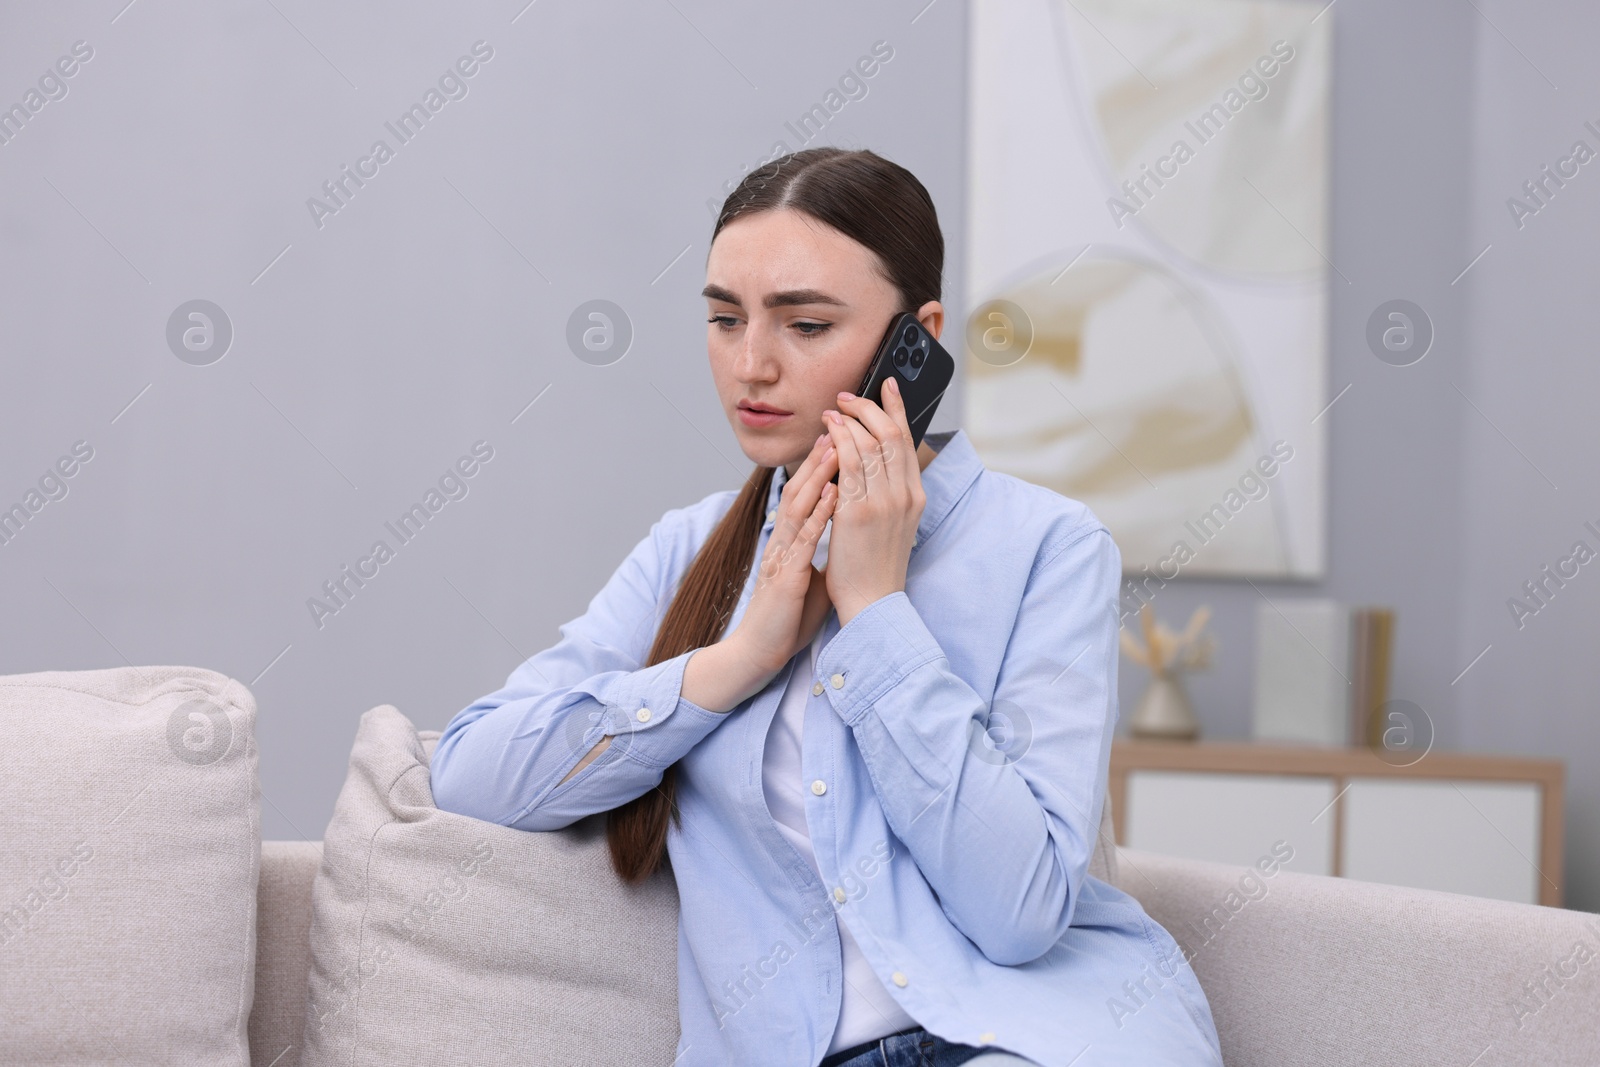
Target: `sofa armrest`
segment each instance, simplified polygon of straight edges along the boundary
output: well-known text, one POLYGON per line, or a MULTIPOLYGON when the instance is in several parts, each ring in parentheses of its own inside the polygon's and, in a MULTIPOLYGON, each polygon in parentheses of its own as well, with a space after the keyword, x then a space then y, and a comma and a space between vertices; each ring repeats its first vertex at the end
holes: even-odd
POLYGON ((263 841, 258 891, 257 946, 254 1005, 248 1022, 251 1062, 262 1067, 299 1067, 309 983, 310 956, 309 935, 312 911, 312 888, 322 855, 321 841, 263 841))
POLYGON ((1186 860, 1129 849, 1118 849, 1118 886, 1139 900, 1149 915, 1173 935, 1208 996, 1228 1067, 1352 1064, 1481 1067, 1518 1064, 1575 1065, 1595 1063, 1594 1020, 1600 1017, 1600 917, 1587 913, 1291 872, 1281 868, 1270 878, 1253 868, 1186 860))

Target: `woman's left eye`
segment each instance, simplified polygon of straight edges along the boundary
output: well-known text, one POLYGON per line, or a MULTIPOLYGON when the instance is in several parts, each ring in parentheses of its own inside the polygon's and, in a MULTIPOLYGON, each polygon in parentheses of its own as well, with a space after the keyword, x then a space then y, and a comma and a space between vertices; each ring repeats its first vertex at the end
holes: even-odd
POLYGON ((831 327, 832 323, 823 323, 805 322, 801 321, 793 324, 799 331, 804 336, 810 337, 819 335, 831 327))

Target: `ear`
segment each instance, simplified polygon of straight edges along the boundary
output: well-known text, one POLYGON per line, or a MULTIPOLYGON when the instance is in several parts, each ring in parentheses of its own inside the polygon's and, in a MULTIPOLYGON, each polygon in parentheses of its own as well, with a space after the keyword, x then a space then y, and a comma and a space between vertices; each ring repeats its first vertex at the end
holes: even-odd
POLYGON ((916 317, 920 323, 935 339, 939 339, 941 334, 944 320, 944 310, 942 304, 936 300, 925 303, 916 313, 916 317))

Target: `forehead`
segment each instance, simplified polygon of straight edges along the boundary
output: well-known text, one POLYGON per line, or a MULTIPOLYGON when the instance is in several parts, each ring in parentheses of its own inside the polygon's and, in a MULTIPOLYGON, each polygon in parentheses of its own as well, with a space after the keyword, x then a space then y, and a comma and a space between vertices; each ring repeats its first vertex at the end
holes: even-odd
POLYGON ((714 241, 707 262, 707 281, 728 287, 744 296, 782 288, 858 286, 884 281, 878 273, 876 255, 865 246, 816 218, 791 209, 774 209, 753 214, 726 224, 714 241), (760 291, 743 292, 739 286, 755 286, 760 291))

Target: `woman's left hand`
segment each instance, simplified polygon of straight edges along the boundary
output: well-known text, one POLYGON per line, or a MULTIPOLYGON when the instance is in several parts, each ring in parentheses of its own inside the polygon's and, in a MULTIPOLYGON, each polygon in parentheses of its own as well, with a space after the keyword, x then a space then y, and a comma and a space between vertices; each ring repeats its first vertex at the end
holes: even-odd
POLYGON ((832 517, 825 574, 828 594, 838 613, 841 627, 876 600, 904 589, 909 557, 925 502, 920 466, 896 380, 891 377, 883 383, 883 407, 865 398, 839 393, 839 410, 824 413, 824 423, 836 446, 839 465, 839 493, 832 517))

